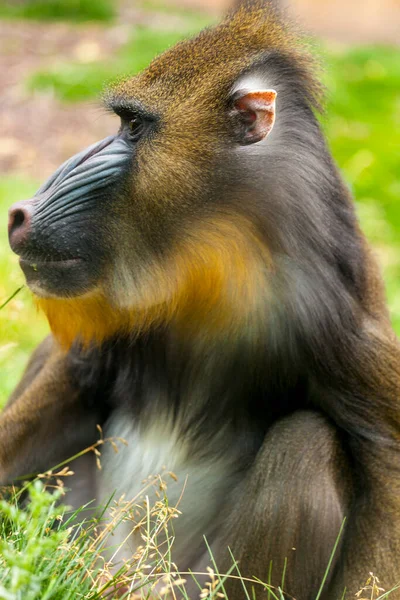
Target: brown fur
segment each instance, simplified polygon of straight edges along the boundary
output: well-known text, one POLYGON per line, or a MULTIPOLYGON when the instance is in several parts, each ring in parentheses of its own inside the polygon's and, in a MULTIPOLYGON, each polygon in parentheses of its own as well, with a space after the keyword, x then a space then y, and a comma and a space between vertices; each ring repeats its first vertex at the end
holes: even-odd
POLYGON ((73 387, 65 362, 65 353, 48 337, 34 353, 19 386, 11 397, 1 416, 0 425, 0 482, 6 483, 44 471, 80 451, 92 438, 92 444, 97 438, 96 424, 98 417, 95 413, 86 411, 73 387))
MULTIPOLYGON (((105 103, 140 106, 159 117, 151 137, 138 140, 127 181, 107 213, 105 242, 113 249, 113 259, 95 287, 79 297, 39 298, 57 341, 39 348, 0 422, 0 479, 5 482, 25 472, 46 467, 94 440, 96 425, 121 412, 130 425, 146 428, 167 413, 191 460, 208 472, 220 461, 227 463, 226 492, 212 526, 212 551, 221 570, 228 568, 226 546, 230 546, 244 576, 266 580, 272 560, 272 584, 278 587, 286 563, 285 593, 300 600, 315 600, 344 516, 347 523, 326 579, 323 598, 329 600, 354 597, 372 570, 387 590, 400 581, 400 347, 390 325, 381 276, 355 218, 350 199, 324 145, 313 112, 320 105, 320 87, 312 76, 311 62, 269 4, 254 2, 242 6, 219 25, 163 53, 140 75, 111 87, 105 103), (235 81, 264 59, 284 94, 277 96, 279 137, 266 151, 237 156, 237 142, 227 108, 235 81), (133 272, 134 291, 115 275, 121 263, 133 272), (133 261, 144 256, 139 269, 133 261), (226 178, 211 177, 220 170, 226 178), (279 56, 275 66, 268 58, 279 56)), ((228 581, 230 600, 242 600, 244 593, 241 586, 228 581)), ((52 214, 43 199, 42 216, 52 214)), ((269 598, 267 591, 257 591, 257 598, 269 598)), ((400 600, 399 590, 390 598, 400 600)))
MULTIPOLYGON (((147 69, 137 76, 129 79, 110 88, 109 96, 119 96, 123 98, 132 98, 156 105, 168 106, 171 111, 191 119, 194 111, 204 110, 208 119, 218 118, 217 107, 223 103, 233 80, 248 67, 252 65, 266 50, 271 51, 276 50, 285 55, 289 55, 303 72, 309 95, 318 104, 321 94, 321 87, 314 78, 310 68, 313 64, 308 54, 304 53, 299 44, 299 38, 278 17, 271 3, 257 2, 248 10, 245 4, 215 27, 206 29, 193 39, 183 41, 154 59, 147 69)), ((210 128, 214 124, 211 119, 210 128)))

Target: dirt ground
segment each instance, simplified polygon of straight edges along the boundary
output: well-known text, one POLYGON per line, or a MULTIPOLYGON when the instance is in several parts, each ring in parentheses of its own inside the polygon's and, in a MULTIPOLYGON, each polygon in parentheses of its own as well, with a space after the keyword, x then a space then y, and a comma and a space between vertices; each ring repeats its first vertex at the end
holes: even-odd
POLYGON ((0 111, 0 172, 7 173, 17 171, 41 180, 50 174, 58 164, 79 148, 84 146, 107 134, 112 126, 109 115, 103 115, 99 119, 99 109, 86 103, 67 105, 63 105, 50 94, 31 94, 26 90, 25 83, 26 77, 39 69, 51 66, 57 60, 76 61, 86 48, 97 58, 109 56, 122 43, 123 38, 118 29, 113 27, 109 29, 91 25, 87 27, 76 29, 71 24, 43 24, 27 22, 2 21, 0 25, 0 38, 2 42, 2 53, 0 57, 0 77, 2 84, 0 111))
POLYGON ((50 93, 30 93, 26 88, 26 78, 37 71, 46 69, 60 62, 87 62, 108 59, 128 39, 133 24, 150 25, 154 27, 173 27, 176 17, 165 14, 150 13, 133 9, 129 1, 122 5, 118 20, 112 25, 85 24, 78 26, 72 23, 42 23, 27 21, 0 21, 0 38, 1 42, 0 69, 1 92, 0 97, 0 174, 22 173, 42 181, 62 162, 78 150, 114 132, 118 124, 115 118, 106 113, 98 102, 85 102, 69 104, 62 103, 50 93))
MULTIPOLYGON (((270 0, 278 5, 298 22, 302 28, 315 34, 332 40, 350 43, 400 44, 400 0, 270 0)), ((227 9, 232 2, 238 2, 242 0, 164 0, 169 4, 177 4, 206 9, 218 13, 227 9)))

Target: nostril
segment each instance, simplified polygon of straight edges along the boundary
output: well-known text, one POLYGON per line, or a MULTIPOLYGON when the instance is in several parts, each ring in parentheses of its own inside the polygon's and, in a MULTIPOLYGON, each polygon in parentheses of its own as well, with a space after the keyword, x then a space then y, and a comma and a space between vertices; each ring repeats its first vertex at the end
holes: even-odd
POLYGON ((12 216, 11 226, 11 230, 15 229, 23 225, 23 224, 25 220, 25 216, 22 210, 18 209, 12 216))
POLYGON ((10 245, 14 251, 18 251, 27 240, 30 230, 30 226, 32 209, 32 205, 30 201, 23 202, 20 202, 11 207, 9 214, 8 229, 10 245))

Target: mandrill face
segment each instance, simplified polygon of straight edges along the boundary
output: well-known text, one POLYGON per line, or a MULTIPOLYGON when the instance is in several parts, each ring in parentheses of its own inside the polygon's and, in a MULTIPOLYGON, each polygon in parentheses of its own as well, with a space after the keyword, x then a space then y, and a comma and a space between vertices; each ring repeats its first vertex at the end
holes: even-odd
MULTIPOLYGON (((275 91, 262 86, 261 75, 246 83, 246 78, 239 77, 245 65, 241 56, 219 63, 212 32, 162 54, 141 74, 109 90, 105 98, 106 105, 121 119, 117 134, 99 142, 71 158, 58 169, 31 199, 12 206, 9 213, 9 239, 12 250, 20 256, 20 264, 30 288, 47 316, 54 334, 66 348, 78 337, 85 343, 100 342, 118 332, 136 332, 153 324, 174 322, 182 329, 193 327, 213 333, 248 323, 249 314, 263 303, 265 291, 265 274, 271 263, 270 252, 258 219, 254 219, 238 189, 252 188, 254 176, 246 178, 246 158, 239 152, 258 145, 263 153, 275 120, 275 91), (206 78, 210 63, 207 53, 216 61, 213 69, 219 73, 219 84, 206 78), (188 65, 173 56, 185 54, 185 44, 190 46, 191 61, 188 65)), ((250 161, 253 169, 254 154, 250 161)))

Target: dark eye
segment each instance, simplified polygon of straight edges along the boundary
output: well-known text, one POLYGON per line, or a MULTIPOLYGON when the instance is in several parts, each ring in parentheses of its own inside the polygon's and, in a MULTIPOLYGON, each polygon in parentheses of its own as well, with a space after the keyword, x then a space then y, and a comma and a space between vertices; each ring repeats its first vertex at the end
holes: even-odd
POLYGON ((143 121, 140 117, 136 116, 128 121, 128 125, 129 133, 131 139, 136 139, 143 133, 144 129, 144 123, 143 121))

